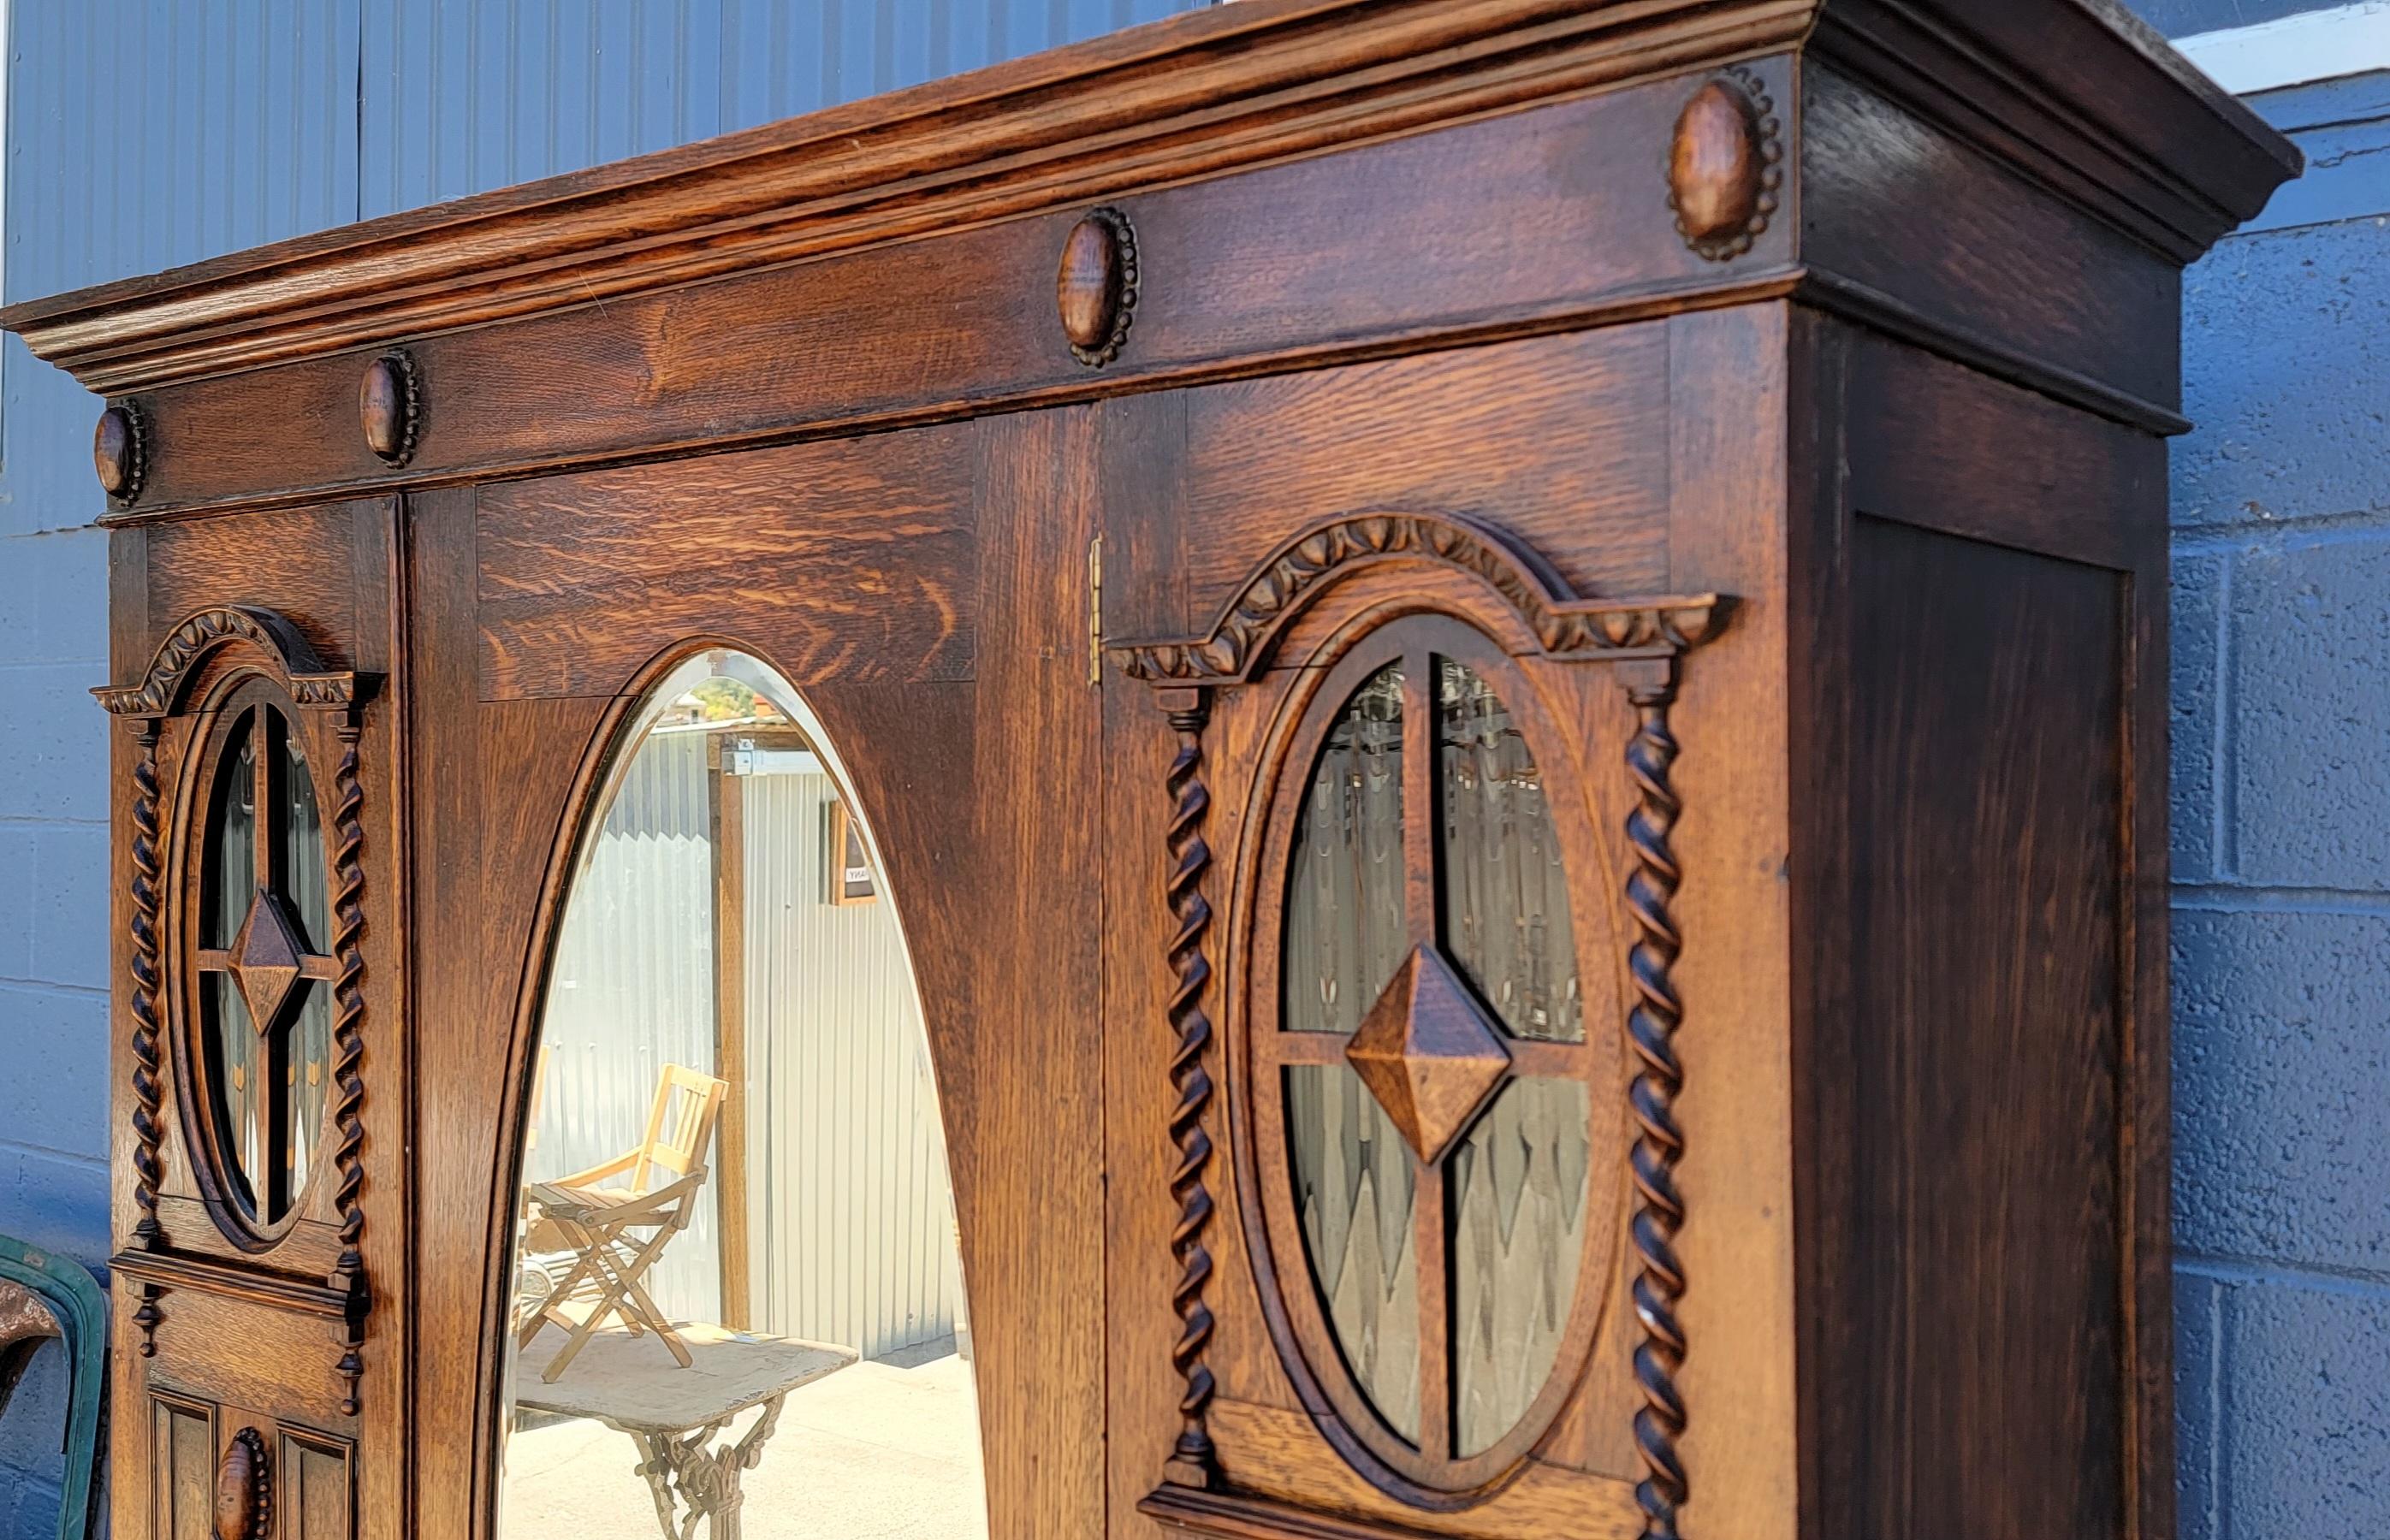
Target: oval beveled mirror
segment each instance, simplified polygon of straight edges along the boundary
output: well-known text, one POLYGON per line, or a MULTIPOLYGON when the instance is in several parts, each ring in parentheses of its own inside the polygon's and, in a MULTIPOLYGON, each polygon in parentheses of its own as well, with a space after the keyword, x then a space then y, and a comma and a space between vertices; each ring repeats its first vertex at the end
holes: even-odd
POLYGON ((527 1092, 508 1303, 498 1533, 506 1540, 610 1540, 615 1536, 983 1536, 987 1523, 969 1330, 932 1065, 895 901, 835 748, 795 689, 754 658, 715 651, 692 659, 658 686, 624 728, 586 819, 552 939, 527 1092))

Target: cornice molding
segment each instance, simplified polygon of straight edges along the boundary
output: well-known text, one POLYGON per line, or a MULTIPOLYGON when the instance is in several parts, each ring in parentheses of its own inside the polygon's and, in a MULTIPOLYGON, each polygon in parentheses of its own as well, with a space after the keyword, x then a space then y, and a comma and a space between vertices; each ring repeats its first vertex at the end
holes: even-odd
POLYGON ((0 311, 0 323, 87 386, 117 393, 681 284, 724 274, 937 234, 1253 167, 1798 43, 1811 24, 1816 0, 1242 0, 757 129, 0 311))
POLYGON ((2303 170, 2302 154, 2253 111, 2213 82, 2118 0, 2009 0, 1968 5, 1960 0, 1825 0, 1809 52, 2178 263, 2195 261, 2227 233, 2262 212, 2276 187, 2303 170))
POLYGON ((91 389, 118 393, 405 339, 1106 199, 1801 45, 1812 36, 1835 61, 1942 120, 2178 255, 2203 246, 2259 206, 2295 152, 2107 0, 2008 0, 1988 19, 1955 0, 1240 0, 1028 58, 691 146, 2 310, 0 323, 91 389), (2008 61, 2042 27, 2062 32, 2068 46, 2024 49, 2066 78, 2031 77, 2008 61), (1996 122, 1968 96, 1988 80, 1996 122))

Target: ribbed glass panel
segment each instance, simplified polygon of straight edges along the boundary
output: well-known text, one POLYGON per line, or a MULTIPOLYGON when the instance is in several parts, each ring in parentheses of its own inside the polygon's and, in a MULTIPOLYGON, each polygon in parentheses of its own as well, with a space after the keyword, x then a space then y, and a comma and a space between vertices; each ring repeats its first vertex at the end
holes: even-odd
POLYGON ((295 731, 284 730, 283 810, 280 835, 284 859, 280 884, 306 950, 319 954, 329 953, 331 930, 324 831, 315 785, 295 731))
POLYGON ((323 1121, 328 1085, 328 1061, 331 1046, 332 996, 330 984, 315 981, 301 985, 299 1002, 289 1020, 284 1097, 288 1141, 284 1155, 286 1200, 293 1200, 304 1191, 306 1180, 314 1168, 324 1132, 323 1121))
POLYGON ((1458 661, 1437 659, 1438 781, 1442 825, 1444 940, 1450 955, 1514 1037, 1577 1043, 1586 1037, 1567 881, 1540 768, 1508 708, 1484 678, 1458 661))
POLYGON ((1295 1202, 1313 1279, 1347 1367, 1388 1426, 1407 1440, 1417 1441, 1420 1423, 1420 1300, 1414 1220, 1418 1175, 1408 1149, 1381 1107, 1350 1067, 1294 1065, 1285 1069, 1285 1109, 1295 1202))
POLYGON ((213 811, 206 837, 202 892, 202 935, 206 946, 228 948, 247 916, 257 888, 254 836, 255 825, 253 715, 245 715, 229 737, 213 792, 213 811))
POLYGON ((258 1218, 270 1222, 272 1213, 258 1213, 257 1176, 268 1169, 267 1141, 270 1101, 259 1092, 264 1057, 250 1014, 229 972, 201 974, 202 1048, 207 1057, 207 1077, 212 1087, 218 1143, 227 1161, 223 1175, 233 1187, 236 1200, 258 1218))
POLYGON ((1287 896, 1282 974, 1283 1026, 1287 1031, 1349 1033, 1356 1030, 1406 955, 1407 933, 1404 906, 1403 670, 1397 664, 1377 674, 1345 704, 1319 753, 1296 828, 1287 896))
POLYGON ((1586 1084, 1571 1079, 1528 1078, 1508 1085, 1447 1160, 1449 1259, 1454 1314, 1450 1338, 1454 1374, 1456 1453, 1466 1458, 1491 1447, 1518 1424, 1551 1374, 1574 1302, 1587 1218, 1590 1108, 1586 1084))

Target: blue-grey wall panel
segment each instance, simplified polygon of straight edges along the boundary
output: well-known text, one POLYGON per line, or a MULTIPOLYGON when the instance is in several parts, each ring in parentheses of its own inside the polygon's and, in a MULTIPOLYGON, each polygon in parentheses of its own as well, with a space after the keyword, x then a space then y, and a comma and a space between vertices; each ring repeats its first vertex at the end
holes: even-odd
POLYGON ((577 169, 796 115, 1191 8, 1201 0, 363 0, 362 142, 364 213, 370 216, 577 169))

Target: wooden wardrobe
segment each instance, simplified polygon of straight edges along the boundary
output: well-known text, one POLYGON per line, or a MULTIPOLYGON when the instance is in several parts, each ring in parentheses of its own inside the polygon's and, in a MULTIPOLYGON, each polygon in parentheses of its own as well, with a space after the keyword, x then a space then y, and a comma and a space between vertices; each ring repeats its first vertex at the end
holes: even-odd
POLYGON ((839 738, 904 910, 951 1150, 996 1536, 2163 1540, 2173 1533, 2166 965, 2167 436, 2179 431, 2178 273, 2298 169, 2291 148, 2109 0, 1249 0, 759 130, 9 309, 0 322, 109 401, 95 446, 109 507, 115 853, 113 1520, 118 1539, 438 1540, 490 1534, 510 1209, 558 890, 618 726, 656 679, 708 648, 768 660, 839 738), (1318 1085, 1355 1075, 1411 1206, 1418 1361, 1370 1368, 1316 1281, 1295 1196, 1318 1085), (262 1022, 304 995, 334 1045, 302 1181, 241 1199, 210 1111, 201 999, 234 988, 262 1022), (1453 737, 1495 697, 1531 751, 1546 876, 1496 924, 1455 896, 1486 855, 1452 809, 1453 737), (1529 1279, 1462 1244, 1471 1141, 1527 1085, 1581 1158, 1529 1239, 1569 1262, 1529 1279), (1326 1007, 1285 982, 1318 918, 1307 850, 1380 840, 1342 915, 1374 964, 1326 1007), (278 798, 302 761, 321 817, 312 844, 256 826, 232 854, 203 839, 209 788, 239 775, 278 798), (1529 1383, 1487 1400, 1461 1343, 1523 1287, 1545 1291, 1529 1383), (1419 734, 1368 829, 1334 756, 1419 734), (1534 934, 1540 1001, 1487 982, 1486 934, 1534 934), (254 863, 255 907, 213 897, 225 862, 254 863))

